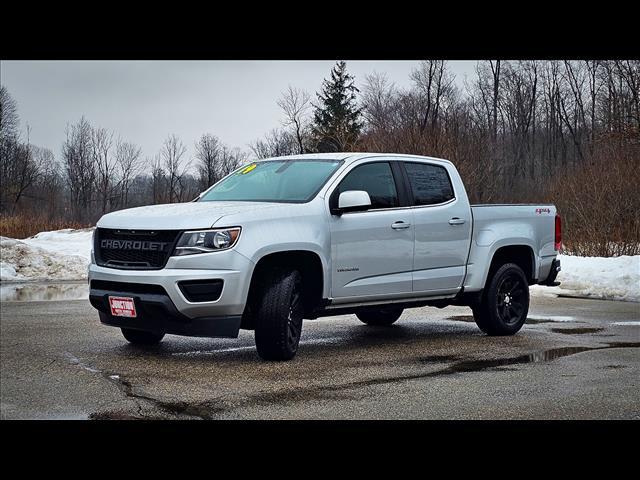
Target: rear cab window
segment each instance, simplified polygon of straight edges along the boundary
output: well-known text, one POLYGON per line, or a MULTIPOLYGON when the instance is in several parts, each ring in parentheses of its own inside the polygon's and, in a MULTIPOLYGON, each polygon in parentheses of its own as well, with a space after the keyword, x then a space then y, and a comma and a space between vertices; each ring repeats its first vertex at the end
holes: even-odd
POLYGON ((450 177, 445 167, 438 165, 426 163, 408 162, 404 162, 404 166, 407 176, 413 199, 413 206, 434 205, 444 203, 454 199, 455 197, 450 177))

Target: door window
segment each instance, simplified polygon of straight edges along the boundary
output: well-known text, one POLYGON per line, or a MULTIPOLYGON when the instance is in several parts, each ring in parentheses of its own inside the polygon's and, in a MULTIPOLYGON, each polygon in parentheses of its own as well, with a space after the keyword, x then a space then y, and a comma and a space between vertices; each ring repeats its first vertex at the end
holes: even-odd
POLYGON ((444 167, 437 165, 422 163, 413 163, 405 162, 405 167, 413 195, 414 200, 413 204, 417 206, 424 205, 432 205, 446 202, 454 198, 453 188, 447 172, 444 167))
POLYGON ((375 162, 361 165, 353 169, 341 182, 332 196, 332 202, 337 208, 338 198, 340 193, 351 190, 361 190, 365 191, 369 194, 371 201, 371 209, 390 208, 399 206, 399 201, 395 183, 390 164, 386 162, 375 162))

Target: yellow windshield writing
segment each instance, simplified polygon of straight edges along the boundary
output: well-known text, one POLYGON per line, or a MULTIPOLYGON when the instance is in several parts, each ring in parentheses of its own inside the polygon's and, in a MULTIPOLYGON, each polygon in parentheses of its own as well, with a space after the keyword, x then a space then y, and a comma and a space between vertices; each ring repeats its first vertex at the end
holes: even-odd
POLYGON ((239 172, 241 174, 246 174, 250 172, 256 168, 257 166, 258 165, 254 163, 246 167, 239 172))

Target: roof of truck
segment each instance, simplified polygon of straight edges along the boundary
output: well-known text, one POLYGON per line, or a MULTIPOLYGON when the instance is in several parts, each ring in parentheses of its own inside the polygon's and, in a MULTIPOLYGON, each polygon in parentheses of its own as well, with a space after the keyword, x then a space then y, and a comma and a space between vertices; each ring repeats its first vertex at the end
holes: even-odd
POLYGON ((355 161, 364 158, 370 158, 383 157, 387 158, 392 157, 402 157, 427 160, 450 163, 450 161, 445 159, 433 157, 394 153, 382 153, 360 152, 335 152, 333 153, 318 153, 291 155, 276 157, 272 157, 263 159, 260 161, 275 160, 302 160, 306 159, 329 160, 344 160, 355 161))

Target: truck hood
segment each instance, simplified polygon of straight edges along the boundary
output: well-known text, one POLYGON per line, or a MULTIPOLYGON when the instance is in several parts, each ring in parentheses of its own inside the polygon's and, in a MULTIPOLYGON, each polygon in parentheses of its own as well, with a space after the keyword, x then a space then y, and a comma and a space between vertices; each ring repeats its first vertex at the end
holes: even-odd
POLYGON ((210 228, 225 215, 227 215, 279 207, 282 204, 259 202, 187 202, 189 203, 163 204, 139 207, 116 211, 105 215, 97 222, 97 226, 103 228, 132 229, 147 230, 151 229, 164 230, 181 230, 210 228))

